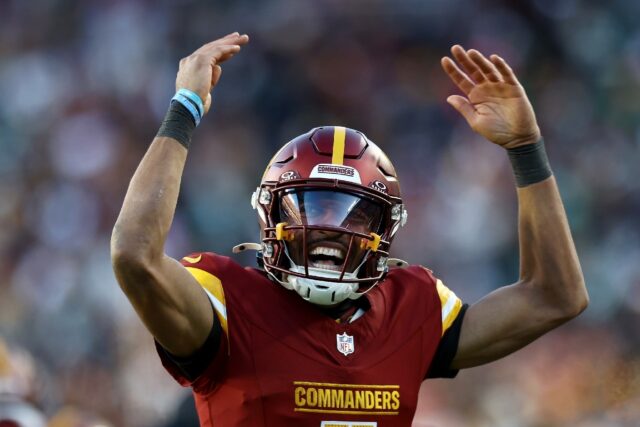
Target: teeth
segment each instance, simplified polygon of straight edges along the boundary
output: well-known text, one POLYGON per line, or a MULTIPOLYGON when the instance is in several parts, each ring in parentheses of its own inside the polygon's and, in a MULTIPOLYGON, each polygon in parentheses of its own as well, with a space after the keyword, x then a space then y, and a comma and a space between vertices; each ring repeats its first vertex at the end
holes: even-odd
POLYGON ((342 250, 336 248, 332 248, 319 246, 315 248, 311 251, 311 255, 320 255, 331 256, 339 259, 343 259, 344 257, 342 250))
POLYGON ((341 271, 341 266, 338 266, 330 262, 312 262, 311 264, 310 262, 310 267, 318 268, 319 269, 337 271, 341 271))

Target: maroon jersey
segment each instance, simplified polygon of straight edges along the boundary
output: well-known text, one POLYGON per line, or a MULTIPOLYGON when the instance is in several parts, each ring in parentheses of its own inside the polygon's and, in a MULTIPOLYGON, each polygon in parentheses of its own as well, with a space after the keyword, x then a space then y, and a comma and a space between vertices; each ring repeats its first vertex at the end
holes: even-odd
POLYGON ((365 295, 371 306, 362 316, 349 323, 339 323, 293 292, 270 280, 260 270, 242 267, 228 258, 205 252, 185 257, 182 262, 204 288, 214 307, 227 339, 217 355, 211 355, 211 364, 191 382, 161 350, 160 354, 165 366, 179 383, 193 388, 201 426, 214 426, 383 427, 410 426, 415 412, 420 384, 427 375, 442 336, 461 312, 461 301, 425 268, 416 266, 392 270, 380 284, 365 295))

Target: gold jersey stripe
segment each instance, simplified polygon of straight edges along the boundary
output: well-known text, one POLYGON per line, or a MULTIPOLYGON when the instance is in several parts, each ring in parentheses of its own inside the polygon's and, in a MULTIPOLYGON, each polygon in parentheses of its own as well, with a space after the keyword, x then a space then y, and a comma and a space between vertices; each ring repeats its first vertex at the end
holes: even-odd
POLYGON ((441 306, 442 335, 448 330, 456 318, 462 306, 462 303, 460 299, 438 279, 437 282, 437 291, 439 295, 441 306))
POLYGON ((346 130, 344 127, 336 126, 334 129, 334 135, 332 155, 332 164, 343 165, 344 161, 344 154, 346 134, 346 130))
POLYGON ((437 279, 436 287, 440 300, 442 308, 445 305, 448 298, 452 292, 446 287, 440 279, 437 279))
POLYGON ((401 387, 398 385, 385 385, 363 384, 350 384, 328 383, 315 382, 301 381, 293 381, 294 385, 312 386, 319 387, 349 388, 372 389, 398 389, 401 387))
POLYGON ((219 278, 208 272, 194 267, 185 267, 193 276, 204 289, 209 297, 218 315, 223 330, 228 337, 228 331, 226 305, 223 287, 219 278))
POLYGON ((451 326, 457 317, 462 307, 462 301, 456 297, 454 301, 453 306, 448 313, 448 315, 444 318, 442 328, 442 334, 444 334, 451 326))
POLYGON ((317 413, 337 414, 354 415, 397 415, 400 413, 397 411, 371 411, 343 410, 316 409, 299 408, 294 408, 294 411, 298 412, 317 413))

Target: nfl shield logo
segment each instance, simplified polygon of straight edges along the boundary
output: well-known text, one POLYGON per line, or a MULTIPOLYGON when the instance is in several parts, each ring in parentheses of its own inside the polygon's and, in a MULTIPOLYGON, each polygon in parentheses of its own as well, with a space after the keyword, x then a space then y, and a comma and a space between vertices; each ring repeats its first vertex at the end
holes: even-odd
POLYGON ((354 352, 355 349, 354 344, 354 337, 346 334, 346 333, 336 335, 337 341, 337 350, 346 356, 354 352))

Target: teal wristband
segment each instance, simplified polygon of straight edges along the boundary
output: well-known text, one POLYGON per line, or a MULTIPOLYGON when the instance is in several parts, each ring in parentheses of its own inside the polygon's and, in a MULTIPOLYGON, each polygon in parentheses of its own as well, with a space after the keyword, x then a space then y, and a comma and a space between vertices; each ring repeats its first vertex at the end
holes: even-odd
POLYGON ((204 107, 203 102, 199 95, 191 90, 182 88, 177 91, 176 93, 181 95, 187 98, 198 108, 199 114, 201 118, 204 116, 204 107))
POLYGON ((171 101, 175 101, 179 103, 185 107, 189 111, 193 117, 196 126, 200 124, 201 117, 197 108, 189 99, 182 95, 178 93, 176 93, 171 101))

